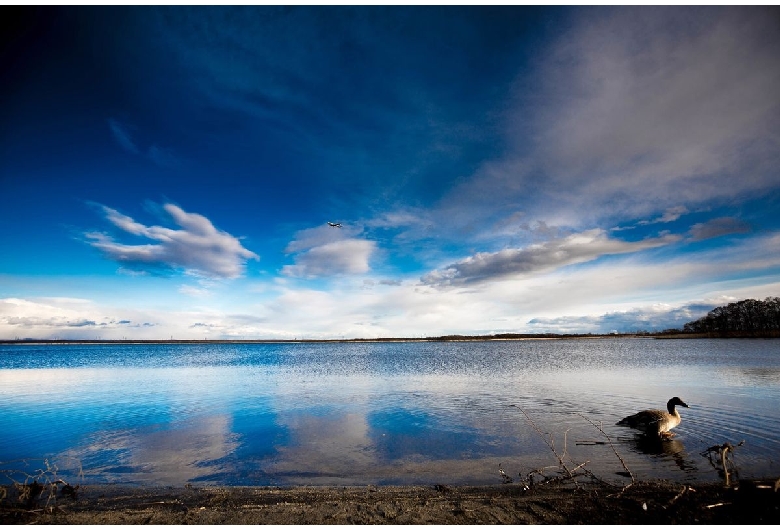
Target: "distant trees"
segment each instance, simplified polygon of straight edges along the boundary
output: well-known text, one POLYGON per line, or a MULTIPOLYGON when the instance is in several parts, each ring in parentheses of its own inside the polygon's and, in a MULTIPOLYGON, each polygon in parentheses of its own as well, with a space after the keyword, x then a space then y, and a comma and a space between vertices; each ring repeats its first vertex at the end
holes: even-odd
POLYGON ((769 297, 763 300, 748 299, 715 308, 702 318, 685 324, 683 331, 689 333, 706 333, 710 335, 725 336, 776 337, 780 337, 780 297, 769 297))

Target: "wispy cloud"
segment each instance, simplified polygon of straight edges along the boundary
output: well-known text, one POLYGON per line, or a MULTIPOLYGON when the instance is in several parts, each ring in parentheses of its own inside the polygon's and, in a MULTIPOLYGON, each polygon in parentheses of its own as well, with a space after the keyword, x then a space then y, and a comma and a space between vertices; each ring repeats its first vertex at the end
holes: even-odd
POLYGON ((106 217, 112 224, 126 233, 151 239, 153 243, 133 245, 119 243, 107 234, 95 232, 85 234, 92 246, 100 250, 109 258, 131 269, 155 271, 182 270, 192 274, 213 278, 235 278, 243 275, 247 259, 260 259, 256 254, 243 247, 239 239, 223 231, 216 229, 209 219, 201 215, 187 212, 173 204, 164 204, 163 209, 181 229, 177 230, 160 226, 146 226, 112 208, 101 206, 106 217))
POLYGON ((772 15, 760 10, 704 9, 637 9, 598 10, 583 17, 573 31, 561 39, 544 69, 552 105, 538 116, 539 162, 570 204, 591 202, 605 208, 649 213, 672 202, 696 203, 764 189, 777 183, 770 166, 777 148, 766 138, 777 138, 780 101, 772 95, 780 91, 780 73, 774 49, 780 41, 772 15))
POLYGON ((578 228, 644 218, 663 223, 698 207, 762 193, 777 186, 777 149, 780 127, 780 76, 776 50, 780 44, 775 14, 762 9, 700 8, 639 8, 599 8, 577 12, 576 18, 539 59, 533 77, 522 71, 514 108, 505 114, 507 151, 499 158, 488 159, 446 197, 442 204, 454 222, 464 227, 474 219, 485 224, 486 214, 508 216, 521 209, 529 221, 544 220, 550 224, 578 228))
POLYGON ((422 279, 423 284, 438 286, 459 285, 489 281, 514 276, 550 271, 569 265, 591 261, 605 255, 625 254, 662 246, 678 241, 680 237, 671 235, 634 242, 623 241, 609 238, 604 230, 593 229, 587 231, 520 248, 508 249, 496 252, 482 252, 427 274, 422 279))
POLYGON ((108 124, 111 132, 116 142, 126 151, 132 154, 139 154, 140 152, 137 146, 133 140, 129 129, 123 124, 114 119, 109 119, 108 124))
POLYGON ((160 167, 173 168, 180 166, 181 162, 180 158, 174 154, 173 150, 155 145, 151 145, 148 149, 147 154, 148 158, 160 167))
POLYGON ((649 220, 641 221, 637 224, 641 225, 645 225, 661 223, 668 223, 673 222, 677 220, 682 216, 689 212, 687 208, 683 206, 675 206, 677 207, 667 208, 666 210, 662 215, 656 218, 649 220))
POLYGON ((681 206, 677 206, 668 208, 660 215, 651 219, 644 219, 628 225, 614 227, 609 230, 616 232, 635 229, 641 226, 647 226, 657 224, 671 223, 680 219, 681 217, 689 212, 688 208, 681 206))
POLYGON ((690 235, 693 240, 700 240, 709 239, 725 235, 747 233, 752 230, 749 224, 739 219, 731 217, 722 217, 713 219, 703 223, 698 223, 692 226, 690 230, 690 235))
POLYGON ((205 288, 201 287, 197 287, 190 285, 182 285, 179 289, 180 293, 196 298, 205 298, 211 296, 212 292, 205 288))
POLYGON ((181 161, 174 153, 171 149, 152 144, 145 149, 140 148, 138 142, 134 137, 133 131, 133 127, 112 118, 108 120, 109 128, 115 141, 122 149, 131 154, 143 157, 151 161, 155 164, 161 167, 176 167, 181 165, 181 161))

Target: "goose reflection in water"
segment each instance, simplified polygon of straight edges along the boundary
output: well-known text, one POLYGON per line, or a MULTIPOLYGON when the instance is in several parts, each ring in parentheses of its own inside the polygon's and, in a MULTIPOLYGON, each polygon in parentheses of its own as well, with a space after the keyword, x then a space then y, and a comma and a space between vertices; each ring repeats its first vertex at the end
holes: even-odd
POLYGON ((658 438, 657 436, 640 434, 634 437, 631 441, 634 448, 637 452, 662 457, 670 457, 679 468, 684 471, 692 471, 697 469, 694 463, 689 459, 682 441, 678 439, 666 438, 658 438))

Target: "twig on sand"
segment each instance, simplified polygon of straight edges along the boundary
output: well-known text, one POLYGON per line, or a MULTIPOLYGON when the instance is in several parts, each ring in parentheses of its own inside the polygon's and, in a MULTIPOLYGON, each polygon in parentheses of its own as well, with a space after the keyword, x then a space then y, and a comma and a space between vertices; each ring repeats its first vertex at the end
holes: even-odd
POLYGON ((670 500, 666 507, 670 506, 683 496, 685 493, 689 491, 693 492, 696 491, 692 488, 686 485, 687 486, 683 486, 682 490, 675 497, 670 500))

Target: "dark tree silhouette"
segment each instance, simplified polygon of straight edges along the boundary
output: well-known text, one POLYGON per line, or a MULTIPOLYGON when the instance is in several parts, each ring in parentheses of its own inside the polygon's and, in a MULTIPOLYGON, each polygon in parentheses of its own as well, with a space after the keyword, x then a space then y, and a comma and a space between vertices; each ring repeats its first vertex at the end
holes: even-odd
POLYGON ((744 300, 715 308, 704 317, 685 324, 683 331, 691 333, 705 333, 712 336, 779 337, 780 337, 780 297, 768 297, 762 301, 751 299, 744 300))

